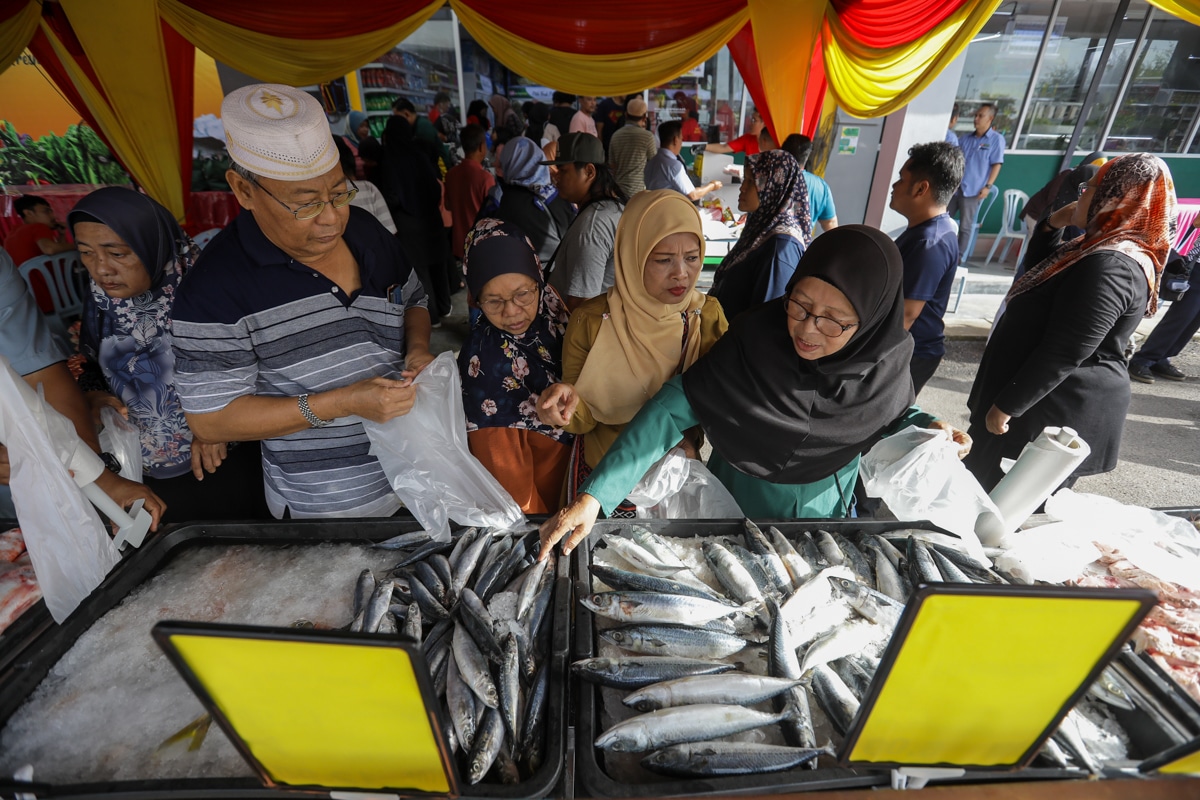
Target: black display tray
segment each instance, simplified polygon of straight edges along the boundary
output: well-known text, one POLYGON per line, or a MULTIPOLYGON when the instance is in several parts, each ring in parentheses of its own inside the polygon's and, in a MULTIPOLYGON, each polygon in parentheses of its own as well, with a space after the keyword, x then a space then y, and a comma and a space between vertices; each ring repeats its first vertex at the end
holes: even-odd
MULTIPOLYGON (((634 783, 616 780, 605 771, 602 752, 592 746, 599 733, 601 693, 598 686, 571 676, 571 687, 577 698, 575 757, 579 793, 586 796, 626 798, 643 797, 750 795, 889 786, 889 771, 830 767, 799 769, 771 774, 730 778, 686 779, 661 778, 646 771, 647 781, 634 783)), ((575 551, 575 598, 592 592, 590 579, 591 547, 599 538, 596 534, 638 523, 664 536, 685 538, 713 536, 742 537, 741 520, 673 521, 640 520, 598 522, 592 534, 575 551)), ((1151 683, 1147 692, 1193 735, 1200 734, 1200 709, 1148 659, 1128 652, 1119 657, 1139 683, 1151 683)), ((927 522, 822 519, 818 520, 756 520, 760 526, 774 525, 790 538, 803 531, 821 529, 845 534, 878 533, 914 528, 935 531, 941 530, 927 522)), ((1133 739, 1130 758, 1142 758, 1164 749, 1158 745, 1175 741, 1145 713, 1133 711, 1118 718, 1133 739)), ((1081 770, 1035 767, 1018 770, 972 770, 948 783, 1081 779, 1087 775, 1081 770)), ((591 611, 579 604, 575 609, 574 660, 595 656, 595 619, 591 611)))
MULTIPOLYGON (((1 727, 88 628, 186 549, 214 545, 283 545, 333 543, 360 544, 382 541, 402 533, 422 529, 416 521, 391 519, 350 519, 342 520, 286 520, 273 522, 190 524, 165 528, 120 563, 62 625, 55 624, 41 602, 21 617, 0 641, 0 723, 1 727)), ((567 671, 570 645, 569 626, 571 603, 568 559, 559 559, 553 600, 546 752, 543 765, 528 779, 516 785, 491 784, 463 785, 465 798, 540 798, 552 793, 562 774, 566 741, 567 671)), ((8 775, 0 779, 0 797, 16 792, 30 792, 40 798, 57 797, 135 800, 154 798, 252 798, 328 796, 311 788, 267 788, 255 779, 198 779, 148 780, 51 785, 35 781, 31 783, 15 783, 8 775)), ((387 796, 387 791, 373 790, 374 795, 387 796)))

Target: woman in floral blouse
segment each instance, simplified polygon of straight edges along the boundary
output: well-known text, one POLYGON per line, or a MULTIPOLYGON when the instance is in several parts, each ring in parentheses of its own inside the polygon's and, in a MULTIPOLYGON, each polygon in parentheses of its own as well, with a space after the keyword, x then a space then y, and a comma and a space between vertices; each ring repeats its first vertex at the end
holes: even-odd
POLYGON ((478 222, 467 237, 464 264, 469 293, 483 313, 476 319, 458 356, 470 450, 528 514, 550 513, 559 509, 563 484, 574 437, 560 428, 540 422, 536 409, 540 393, 561 378, 562 341, 568 317, 566 306, 553 288, 545 285, 537 255, 520 228, 489 217, 478 222))
POLYGON ((122 187, 105 187, 89 194, 68 214, 67 221, 91 280, 82 315, 80 348, 86 360, 79 380, 97 417, 102 406, 114 407, 139 429, 144 482, 168 504, 164 521, 183 522, 202 520, 266 518, 260 451, 257 444, 203 443, 193 439, 175 389, 171 329, 171 317, 176 287, 199 253, 168 210, 144 194, 122 187))

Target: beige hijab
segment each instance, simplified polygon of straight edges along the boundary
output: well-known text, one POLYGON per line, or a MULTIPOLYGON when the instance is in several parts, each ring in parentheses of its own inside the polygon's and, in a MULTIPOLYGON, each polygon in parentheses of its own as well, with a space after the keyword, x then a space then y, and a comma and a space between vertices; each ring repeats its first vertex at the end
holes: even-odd
POLYGON ((680 367, 681 357, 684 370, 696 361, 700 351, 700 311, 706 299, 693 285, 677 304, 665 305, 649 295, 643 283, 643 268, 654 247, 669 235, 685 232, 694 234, 699 241, 703 258, 704 242, 699 214, 689 199, 674 189, 638 192, 627 204, 618 224, 614 249, 615 285, 608 290, 608 311, 578 379, 576 387, 597 421, 611 425, 626 424, 680 367), (689 314, 688 335, 684 343, 682 315, 689 314))

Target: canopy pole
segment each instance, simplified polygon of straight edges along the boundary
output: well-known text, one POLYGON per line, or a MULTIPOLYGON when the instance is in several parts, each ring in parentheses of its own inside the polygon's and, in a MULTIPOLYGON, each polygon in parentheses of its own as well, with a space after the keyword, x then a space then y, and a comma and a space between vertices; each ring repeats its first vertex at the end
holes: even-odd
POLYGON ((739 136, 745 133, 746 118, 746 111, 748 96, 748 91, 745 83, 743 79, 743 85, 741 93, 741 98, 739 114, 739 123, 737 133, 739 136))
POLYGON ((460 26, 456 13, 451 9, 451 18, 453 25, 453 39, 458 92, 459 111, 462 123, 465 125, 467 105, 465 101, 464 75, 462 54, 460 26))
POLYGON ((1128 9, 1130 0, 1120 0, 1104 44, 1098 57, 1090 84, 1080 109, 1078 118, 1060 165, 1060 171, 1070 169, 1073 155, 1078 144, 1096 98, 1105 68, 1118 35, 1125 15, 1128 9))
POLYGON ((1043 62, 1046 49, 1051 38, 1061 5, 1062 0, 1054 0, 1048 18, 1047 25, 1034 60, 1028 85, 1019 111, 1016 125, 1013 134, 1012 149, 1020 149, 1019 142, 1019 136, 1026 119, 1043 62))
POLYGON ((1103 151, 1110 134, 1121 105, 1126 94, 1134 72, 1141 60, 1138 56, 1138 52, 1148 36, 1149 29, 1154 15, 1154 7, 1148 5, 1146 15, 1137 37, 1132 46, 1131 52, 1114 100, 1110 108, 1101 134, 1094 149, 1103 151))

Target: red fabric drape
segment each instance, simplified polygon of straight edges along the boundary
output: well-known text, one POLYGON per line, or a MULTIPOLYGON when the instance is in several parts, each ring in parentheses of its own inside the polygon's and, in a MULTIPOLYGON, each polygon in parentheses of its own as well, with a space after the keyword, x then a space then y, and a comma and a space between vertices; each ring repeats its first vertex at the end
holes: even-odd
POLYGON ((753 35, 752 24, 748 23, 729 42, 727 46, 742 78, 749 95, 766 126, 773 136, 777 135, 764 96, 762 79, 753 35))
POLYGON ((967 0, 866 0, 830 0, 830 5, 847 31, 853 35, 861 44, 876 48, 887 48, 909 43, 921 38, 965 4, 967 0))
MULTIPOLYGON (((193 113, 195 85, 194 75, 195 67, 195 47, 166 22, 160 21, 174 104, 178 138, 183 196, 186 204, 191 194, 193 135, 193 113)), ((184 210, 190 218, 191 212, 190 205, 184 210)))
POLYGON ((25 10, 29 3, 29 0, 0 0, 0 22, 6 21, 17 14, 25 10))
POLYGON ((291 39, 327 39, 355 36, 395 25, 419 12, 429 5, 429 0, 390 0, 386 3, 369 3, 356 8, 324 0, 299 0, 255 2, 244 0, 181 0, 188 7, 220 21, 262 34, 291 39))
POLYGON ((745 7, 745 0, 656 0, 595 0, 584 13, 560 0, 524 0, 520 3, 497 3, 492 0, 460 0, 464 5, 494 22, 513 34, 548 48, 587 55, 604 55, 635 52, 672 43, 717 24, 745 7))
MULTIPOLYGON (((38 28, 29 44, 28 48, 41 67, 85 123, 98 135, 107 147, 111 150, 111 145, 72 82, 50 43, 43 32, 38 28)), ((71 52, 75 53, 85 71, 95 83, 96 78, 68 24, 64 25, 60 23, 50 22, 57 34, 62 36, 71 52)))
MULTIPOLYGON (((803 128, 802 133, 811 138, 815 138, 828 87, 822 50, 822 37, 818 37, 812 56, 808 83, 805 93, 803 128)), ((781 139, 786 137, 786 132, 781 139)))

